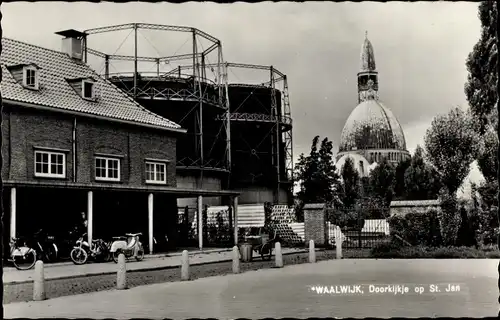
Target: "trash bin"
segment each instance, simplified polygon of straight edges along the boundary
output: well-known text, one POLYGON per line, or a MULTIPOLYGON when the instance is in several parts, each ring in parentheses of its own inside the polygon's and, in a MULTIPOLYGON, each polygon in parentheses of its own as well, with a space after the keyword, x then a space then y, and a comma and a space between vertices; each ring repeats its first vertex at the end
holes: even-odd
POLYGON ((253 250, 252 249, 252 244, 248 243, 244 243, 240 245, 241 262, 250 262, 252 259, 253 250))

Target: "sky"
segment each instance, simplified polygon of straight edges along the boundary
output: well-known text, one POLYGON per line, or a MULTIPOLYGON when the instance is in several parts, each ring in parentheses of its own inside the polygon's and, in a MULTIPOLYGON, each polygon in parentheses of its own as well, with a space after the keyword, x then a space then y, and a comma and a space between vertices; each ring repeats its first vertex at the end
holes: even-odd
MULTIPOLYGON (((315 2, 297 3, 291 2, 251 4, 247 3, 217 4, 208 2, 176 4, 164 3, 82 3, 48 2, 28 3, 21 2, 1 4, 3 36, 57 50, 61 49, 61 39, 54 32, 69 29, 83 30, 100 27, 137 22, 195 27, 222 41, 224 59, 230 62, 271 65, 287 75, 291 110, 294 123, 293 132, 294 159, 300 154, 309 152, 311 140, 316 135, 329 138, 337 148, 344 122, 357 104, 356 74, 359 68, 360 51, 367 30, 374 49, 379 78, 379 96, 383 103, 391 109, 400 122, 405 134, 408 149, 411 153, 418 144, 423 145, 423 138, 434 116, 447 112, 455 106, 467 108, 464 86, 467 78, 466 59, 480 35, 480 22, 477 16, 478 2, 399 2, 381 3, 371 2, 353 3, 315 2)), ((186 50, 185 41, 186 35, 145 31, 143 35, 152 45, 142 46, 139 55, 178 54, 186 50)), ((102 38, 89 38, 89 47, 102 50, 108 53, 125 54, 118 50, 130 50, 131 43, 126 32, 102 38)), ((266 75, 240 74, 236 71, 227 75, 233 79, 259 78, 266 75)), ((467 180, 479 181, 482 177, 474 164, 467 180)), ((102 69, 102 63, 96 63, 95 69, 102 69)), ((117 63, 110 71, 121 69, 117 63)))

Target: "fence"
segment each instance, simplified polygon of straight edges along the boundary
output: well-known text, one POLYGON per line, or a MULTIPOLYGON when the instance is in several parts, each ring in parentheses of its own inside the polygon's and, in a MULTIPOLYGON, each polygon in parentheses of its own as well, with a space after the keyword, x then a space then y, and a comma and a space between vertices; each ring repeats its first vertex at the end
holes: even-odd
POLYGON ((381 243, 388 241, 390 236, 389 225, 386 219, 366 219, 372 215, 383 215, 389 208, 370 206, 359 206, 354 208, 327 208, 327 226, 329 243, 333 245, 338 234, 341 233, 342 245, 345 248, 368 249, 372 248, 381 243))

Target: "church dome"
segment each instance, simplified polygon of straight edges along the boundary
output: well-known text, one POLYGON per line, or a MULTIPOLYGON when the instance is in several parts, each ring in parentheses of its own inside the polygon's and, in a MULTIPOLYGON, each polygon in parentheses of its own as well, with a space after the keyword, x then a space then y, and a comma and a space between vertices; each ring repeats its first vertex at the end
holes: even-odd
POLYGON ((346 122, 342 131, 339 149, 339 152, 374 149, 388 149, 406 151, 406 144, 403 131, 398 121, 391 111, 386 107, 377 99, 367 99, 359 104, 351 113, 346 122))

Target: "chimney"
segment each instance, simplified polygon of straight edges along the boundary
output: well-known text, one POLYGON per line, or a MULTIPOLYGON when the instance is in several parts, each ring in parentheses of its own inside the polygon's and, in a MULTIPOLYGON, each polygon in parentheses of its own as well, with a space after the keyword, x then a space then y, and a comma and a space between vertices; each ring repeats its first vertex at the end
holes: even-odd
POLYGON ((73 59, 79 61, 83 61, 83 45, 82 40, 85 38, 86 34, 73 29, 62 31, 55 33, 64 37, 62 40, 62 52, 66 53, 73 59))

